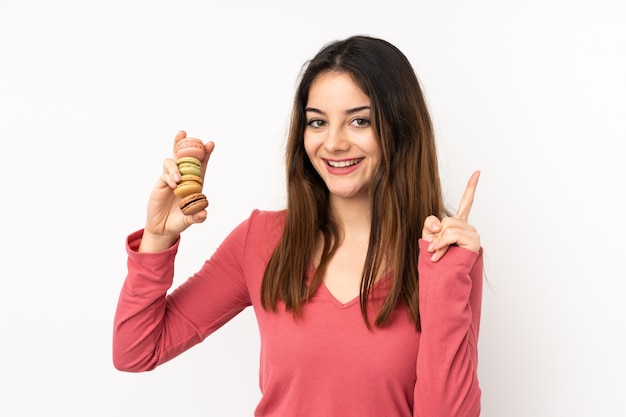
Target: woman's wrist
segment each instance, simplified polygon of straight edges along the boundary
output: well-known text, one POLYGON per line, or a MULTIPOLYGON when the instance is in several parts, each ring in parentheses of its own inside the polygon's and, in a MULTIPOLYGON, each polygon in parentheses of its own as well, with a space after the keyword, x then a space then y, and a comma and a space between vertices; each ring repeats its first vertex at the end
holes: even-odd
POLYGON ((168 249, 175 244, 179 237, 178 235, 174 236, 160 235, 154 234, 146 230, 145 229, 139 246, 137 250, 139 252, 152 253, 161 252, 168 249))

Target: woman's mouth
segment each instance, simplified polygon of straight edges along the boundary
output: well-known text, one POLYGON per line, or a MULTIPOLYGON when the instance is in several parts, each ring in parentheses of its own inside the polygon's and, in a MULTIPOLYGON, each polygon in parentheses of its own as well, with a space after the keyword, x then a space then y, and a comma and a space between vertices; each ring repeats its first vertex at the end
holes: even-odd
POLYGON ((326 160, 326 162, 329 167, 336 168, 343 168, 350 167, 356 165, 361 162, 364 158, 355 158, 357 159, 353 159, 338 161, 326 160))

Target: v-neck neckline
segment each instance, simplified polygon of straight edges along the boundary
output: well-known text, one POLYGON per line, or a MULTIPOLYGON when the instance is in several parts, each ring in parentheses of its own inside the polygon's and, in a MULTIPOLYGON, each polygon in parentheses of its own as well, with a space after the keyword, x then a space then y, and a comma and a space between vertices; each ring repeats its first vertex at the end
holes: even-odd
POLYGON ((341 309, 345 309, 350 307, 360 301, 360 295, 356 296, 350 300, 344 303, 339 300, 330 290, 322 280, 320 285, 320 289, 324 292, 331 301, 341 309))
MULTIPOLYGON (((321 290, 324 295, 334 304, 341 309, 346 309, 356 304, 360 301, 360 293, 353 298, 345 302, 340 301, 330 290, 327 286, 323 280, 322 281, 317 291, 321 290)), ((391 276, 391 272, 387 272, 377 281, 373 285, 372 289, 376 289, 378 287, 384 282, 389 280, 391 276)), ((315 265, 309 265, 309 278, 313 277, 316 271, 315 265)))

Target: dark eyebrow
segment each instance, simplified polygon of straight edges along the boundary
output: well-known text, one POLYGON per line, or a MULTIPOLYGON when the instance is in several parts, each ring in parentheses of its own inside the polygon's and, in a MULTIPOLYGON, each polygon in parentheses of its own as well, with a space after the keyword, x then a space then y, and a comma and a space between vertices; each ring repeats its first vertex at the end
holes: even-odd
MULTIPOLYGON (((362 106, 346 110, 345 113, 347 115, 353 114, 365 110, 369 110, 372 108, 368 105, 364 106, 362 106)), ((311 107, 306 107, 304 112, 311 112, 320 114, 324 114, 324 112, 319 109, 311 107)))
POLYGON ((347 115, 357 113, 364 110, 369 110, 372 108, 368 105, 364 106, 362 106, 351 109, 350 109, 345 112, 347 115))
POLYGON ((310 107, 306 107, 305 110, 305 112, 311 112, 321 114, 323 114, 324 113, 320 110, 316 108, 310 107))

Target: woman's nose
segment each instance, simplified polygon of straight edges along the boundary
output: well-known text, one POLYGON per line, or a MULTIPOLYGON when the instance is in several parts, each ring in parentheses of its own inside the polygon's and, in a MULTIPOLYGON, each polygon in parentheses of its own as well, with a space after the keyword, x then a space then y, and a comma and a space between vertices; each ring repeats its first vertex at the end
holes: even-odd
POLYGON ((349 150, 350 144, 345 132, 340 128, 337 127, 328 129, 327 137, 324 142, 325 149, 329 152, 339 152, 349 150))

